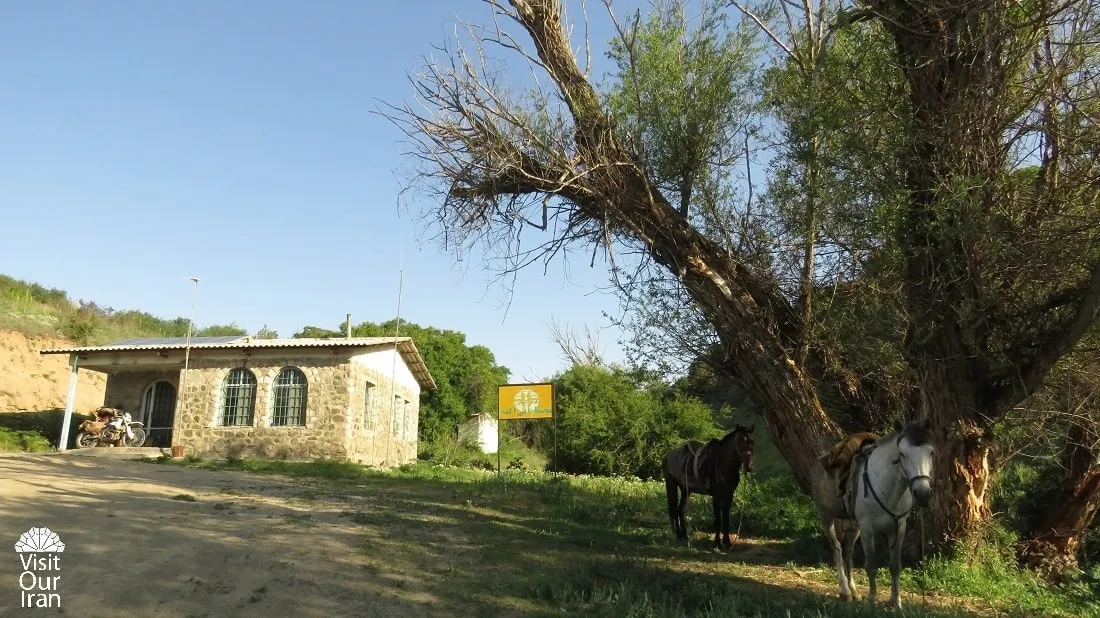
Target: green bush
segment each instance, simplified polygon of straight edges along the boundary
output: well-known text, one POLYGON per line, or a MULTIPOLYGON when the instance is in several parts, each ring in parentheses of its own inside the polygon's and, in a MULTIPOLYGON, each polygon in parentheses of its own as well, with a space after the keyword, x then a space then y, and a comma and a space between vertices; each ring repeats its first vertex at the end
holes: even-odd
POLYGON ((479 469, 495 469, 495 454, 490 461, 490 455, 483 453, 475 444, 455 438, 435 438, 429 442, 421 443, 418 458, 422 461, 450 466, 479 469))
POLYGON ((81 345, 87 345, 93 341, 98 329, 97 321, 94 315, 82 310, 68 315, 63 321, 61 325, 61 332, 67 338, 81 345))
POLYGON ((713 423, 711 410, 699 400, 666 393, 665 389, 640 387, 628 373, 591 366, 576 366, 559 376, 556 384, 558 419, 557 460, 553 462, 556 470, 582 474, 633 476, 641 478, 659 478, 662 459, 666 452, 690 439, 704 440, 722 433, 713 423))
POLYGON ((1013 530, 1022 533, 1033 528, 1044 513, 1050 500, 1055 495, 1062 471, 1055 461, 1047 459, 1027 459, 1017 458, 1005 465, 998 474, 993 490, 992 507, 994 512, 1000 514, 1001 520, 1013 530))

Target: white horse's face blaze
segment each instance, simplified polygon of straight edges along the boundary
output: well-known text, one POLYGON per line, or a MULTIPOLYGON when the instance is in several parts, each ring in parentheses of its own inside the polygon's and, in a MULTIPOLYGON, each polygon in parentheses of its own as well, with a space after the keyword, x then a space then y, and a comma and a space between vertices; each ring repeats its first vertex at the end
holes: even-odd
POLYGON ((933 463, 934 449, 932 444, 927 442, 916 446, 908 438, 903 438, 899 445, 900 464, 916 504, 921 507, 926 507, 931 499, 932 493, 931 480, 933 469, 933 463))

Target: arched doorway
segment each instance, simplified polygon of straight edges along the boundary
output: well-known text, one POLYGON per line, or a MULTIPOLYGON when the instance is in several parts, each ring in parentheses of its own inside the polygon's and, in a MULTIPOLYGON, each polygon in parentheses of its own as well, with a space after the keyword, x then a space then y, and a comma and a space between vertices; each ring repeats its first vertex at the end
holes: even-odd
POLYGON ((150 385, 143 394, 141 416, 147 431, 146 446, 165 447, 170 447, 172 442, 172 430, 176 400, 176 388, 169 382, 165 380, 159 380, 150 385))

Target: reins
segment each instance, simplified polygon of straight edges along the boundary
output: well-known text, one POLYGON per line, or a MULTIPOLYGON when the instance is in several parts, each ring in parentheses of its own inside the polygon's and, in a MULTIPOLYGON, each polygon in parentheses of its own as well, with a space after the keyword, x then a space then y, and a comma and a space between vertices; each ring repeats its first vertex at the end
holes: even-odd
POLYGON ((894 519, 896 525, 903 518, 909 514, 912 508, 899 515, 895 515, 892 510, 887 507, 882 501, 875 490, 870 480, 867 465, 868 461, 865 459, 863 463, 863 471, 864 495, 866 496, 869 490, 871 495, 879 506, 884 511, 894 519))
MULTIPOLYGON (((865 498, 869 491, 871 495, 882 510, 894 519, 895 525, 912 511, 912 507, 899 515, 894 514, 892 510, 887 507, 876 492, 870 479, 868 470, 869 458, 875 447, 873 447, 861 456, 863 470, 864 494, 865 498)), ((918 475, 910 478, 907 474, 907 487, 911 492, 913 483, 919 480, 923 479, 932 480, 928 475, 918 475)), ((897 466, 901 465, 901 460, 900 456, 892 462, 892 465, 897 466)), ((902 437, 900 434, 896 440, 896 445, 900 446, 902 437)), ((903 472, 907 472, 902 465, 903 472)))

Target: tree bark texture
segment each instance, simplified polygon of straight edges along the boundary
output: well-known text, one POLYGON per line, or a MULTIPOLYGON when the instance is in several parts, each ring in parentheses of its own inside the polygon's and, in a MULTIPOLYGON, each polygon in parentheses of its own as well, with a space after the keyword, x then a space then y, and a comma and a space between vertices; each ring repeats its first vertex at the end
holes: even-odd
POLYGON ((1027 539, 1016 548, 1021 566, 1034 569, 1045 577, 1055 578, 1065 570, 1078 568, 1077 556, 1081 538, 1095 517, 1100 500, 1100 460, 1095 448, 1096 435, 1077 424, 1070 426, 1062 459, 1064 471, 1057 493, 1050 502, 1051 506, 1027 539))

